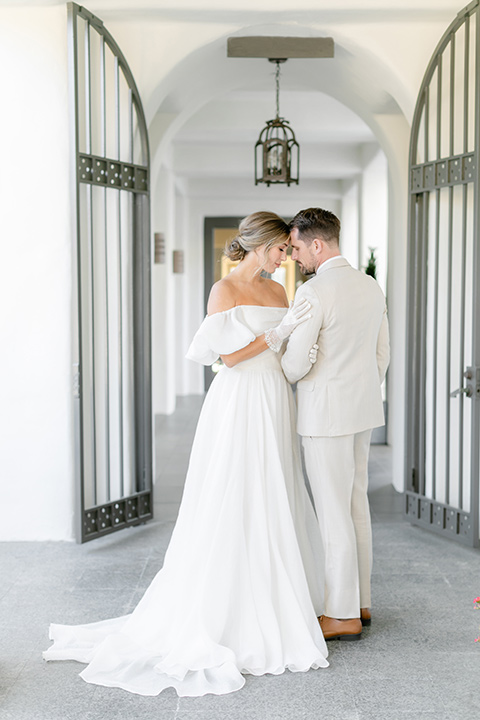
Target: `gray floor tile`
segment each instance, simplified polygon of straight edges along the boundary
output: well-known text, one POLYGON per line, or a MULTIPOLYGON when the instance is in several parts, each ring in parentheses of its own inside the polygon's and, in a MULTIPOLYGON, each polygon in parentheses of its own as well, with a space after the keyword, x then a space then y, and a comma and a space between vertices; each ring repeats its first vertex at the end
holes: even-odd
POLYGON ((180 503, 177 502, 173 503, 155 503, 154 509, 155 517, 159 520, 163 522, 175 522, 178 512, 179 504, 180 503))
MULTIPOLYGON (((359 716, 358 712, 355 708, 344 710, 324 708, 321 713, 315 712, 312 713, 307 710, 303 715, 302 720, 359 720, 359 716)), ((284 720, 295 720, 295 718, 284 718, 284 720)))
POLYGON ((329 669, 314 672, 315 674, 309 673, 305 679, 304 696, 304 714, 314 714, 322 718, 326 715, 337 715, 341 717, 347 716, 355 711, 355 696, 352 690, 347 673, 347 664, 342 663, 342 672, 333 672, 329 669))
POLYGON ((170 689, 154 697, 145 697, 132 694, 117 688, 105 688, 99 687, 95 689, 95 694, 85 720, 174 720, 178 709, 178 699, 175 691, 170 689))
POLYGON ((329 642, 329 668, 298 674, 287 672, 279 676, 248 677, 242 690, 223 697, 179 698, 171 688, 156 698, 143 698, 121 690, 90 686, 78 676, 83 666, 74 662, 43 663, 40 652, 48 646, 48 624, 53 621, 72 625, 130 613, 163 563, 180 502, 192 438, 203 398, 180 398, 176 414, 155 419, 157 480, 155 488, 155 521, 79 546, 73 543, 0 543, 0 636, 0 720, 270 720, 469 720, 479 716, 480 645, 473 642, 480 632, 480 613, 473 612, 473 599, 480 594, 480 553, 429 533, 406 522, 403 517, 403 498, 389 485, 391 457, 388 447, 376 446, 371 450, 370 483, 374 543, 373 596, 373 621, 358 643, 329 642))
POLYGON ((174 720, 266 720, 266 712, 264 708, 260 708, 252 704, 247 711, 243 708, 231 709, 227 711, 223 710, 213 710, 203 711, 200 707, 193 712, 187 712, 181 709, 174 715, 174 720))
POLYGON ((359 720, 465 720, 459 716, 453 717, 446 712, 435 712, 415 710, 412 712, 403 712, 399 710, 392 710, 387 708, 384 708, 372 711, 371 709, 365 711, 359 710, 359 720))
POLYGON ((429 712, 442 713, 446 710, 443 701, 436 691, 429 677, 425 676, 398 677, 392 675, 387 681, 383 678, 369 678, 367 682, 363 677, 352 681, 351 690, 354 695, 356 708, 360 712, 373 714, 381 711, 385 713, 403 713, 408 712, 412 713, 429 712))
POLYGON ((204 696, 200 698, 191 698, 185 697, 179 698, 178 707, 178 713, 187 716, 192 720, 200 713, 202 717, 210 713, 214 716, 221 716, 222 712, 224 717, 241 717, 241 713, 248 714, 253 707, 261 713, 264 711, 265 699, 264 686, 262 682, 263 678, 259 678, 249 675, 245 675, 245 685, 239 690, 228 695, 218 696, 210 694, 204 696))
POLYGON ((65 667, 60 673, 56 673, 53 665, 46 663, 37 655, 36 659, 26 664, 20 675, 16 680, 0 707, 0 717, 24 720, 61 720, 62 716, 67 720, 79 720, 84 717, 90 706, 94 693, 94 688, 88 687, 78 676, 81 666, 76 663, 64 663, 65 667))
MULTIPOLYGON (((158 492, 156 492, 155 503, 161 502, 162 503, 175 503, 180 504, 183 493, 183 488, 172 485, 162 484, 162 486, 158 488, 158 492)), ((182 477, 184 478, 184 474, 182 477)))

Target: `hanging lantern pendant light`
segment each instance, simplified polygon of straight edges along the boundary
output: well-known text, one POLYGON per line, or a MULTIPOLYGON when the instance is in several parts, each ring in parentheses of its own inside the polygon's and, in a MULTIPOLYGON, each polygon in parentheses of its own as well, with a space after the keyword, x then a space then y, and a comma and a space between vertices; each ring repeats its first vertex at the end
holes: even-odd
POLYGON ((261 183, 272 184, 284 184, 299 183, 299 147, 293 130, 285 119, 281 118, 279 112, 280 64, 286 60, 277 59, 269 61, 276 63, 275 79, 276 83, 276 116, 274 120, 267 121, 267 125, 262 130, 255 146, 255 184, 261 183), (259 172, 261 166, 261 175, 259 172))

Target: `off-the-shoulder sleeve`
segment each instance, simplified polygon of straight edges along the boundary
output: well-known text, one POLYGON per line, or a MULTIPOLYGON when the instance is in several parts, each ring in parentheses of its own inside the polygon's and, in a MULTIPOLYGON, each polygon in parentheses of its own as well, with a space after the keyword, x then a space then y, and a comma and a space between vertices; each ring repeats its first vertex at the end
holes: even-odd
POLYGON ((241 307, 236 307, 224 312, 219 312, 205 318, 194 337, 187 353, 186 358, 205 365, 211 365, 218 359, 219 355, 227 355, 245 347, 255 339, 256 335, 246 323, 241 307))

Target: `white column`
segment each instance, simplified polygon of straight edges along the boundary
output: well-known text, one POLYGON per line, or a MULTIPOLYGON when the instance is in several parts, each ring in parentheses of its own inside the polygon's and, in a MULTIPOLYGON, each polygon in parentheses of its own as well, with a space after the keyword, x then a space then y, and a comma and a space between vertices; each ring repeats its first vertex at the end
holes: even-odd
POLYGON ((340 247, 342 254, 350 263, 354 267, 358 269, 359 265, 360 214, 359 201, 359 178, 354 178, 344 182, 340 219, 341 223, 340 247))
POLYGON ((73 540, 74 490, 72 336, 72 254, 74 250, 74 235, 71 223, 70 188, 71 179, 69 134, 66 7, 0 8, 0 81, 3 97, 12 101, 4 103, 0 119, 3 170, 0 176, 2 260, 0 270, 1 343, 0 364, 0 505, 1 509, 0 540, 73 540))
POLYGON ((172 265, 172 252, 175 246, 175 196, 174 177, 169 169, 162 167, 155 181, 152 194, 152 231, 165 233, 165 264, 153 265, 152 280, 152 406, 153 414, 174 412, 175 406, 175 346, 176 326, 174 280, 172 265))
POLYGON ((362 270, 366 267, 370 253, 369 248, 374 248, 377 262, 377 280, 385 293, 386 287, 388 256, 388 192, 387 161, 383 151, 377 148, 372 152, 371 146, 367 145, 363 151, 363 166, 360 201, 361 240, 359 266, 362 270))

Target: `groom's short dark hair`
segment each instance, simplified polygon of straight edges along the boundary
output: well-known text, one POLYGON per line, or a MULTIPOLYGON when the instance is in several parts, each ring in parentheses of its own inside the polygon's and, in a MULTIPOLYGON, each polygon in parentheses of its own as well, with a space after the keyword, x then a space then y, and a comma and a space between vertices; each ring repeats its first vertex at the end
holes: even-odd
POLYGON ((330 211, 319 208, 308 208, 297 213, 290 223, 290 229, 297 228, 301 239, 308 244, 316 237, 324 240, 325 242, 338 245, 339 241, 341 224, 339 219, 330 211))

